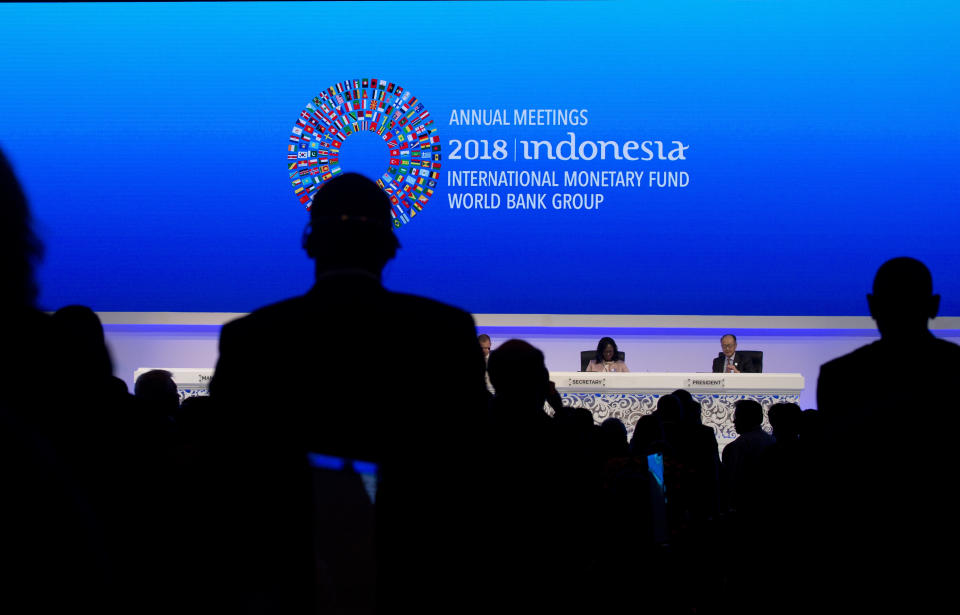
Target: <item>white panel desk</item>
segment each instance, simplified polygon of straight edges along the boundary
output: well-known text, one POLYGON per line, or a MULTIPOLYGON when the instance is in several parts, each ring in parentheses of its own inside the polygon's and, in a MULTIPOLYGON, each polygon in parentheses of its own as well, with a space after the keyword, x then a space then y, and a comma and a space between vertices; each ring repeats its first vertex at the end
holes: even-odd
MULTIPOLYGON (((553 372, 550 375, 566 405, 585 408, 591 411, 597 424, 610 417, 620 418, 631 435, 638 418, 654 411, 660 396, 681 388, 688 390, 701 405, 703 423, 714 428, 720 448, 737 437, 733 425, 733 403, 740 399, 755 399, 767 410, 773 404, 780 402, 797 402, 805 384, 802 374, 727 374, 655 372, 621 373, 553 372)), ((194 395, 207 395, 213 369, 165 368, 172 373, 182 399, 194 395)), ((136 377, 152 368, 136 369, 136 377)))
POLYGON ((652 413, 660 396, 678 389, 686 389, 701 404, 703 424, 713 427, 721 448, 737 437, 733 424, 734 403, 741 399, 753 399, 760 402, 766 412, 772 404, 783 402, 797 402, 805 384, 803 376, 795 373, 743 374, 681 373, 657 372, 626 373, 552 372, 550 376, 566 405, 585 408, 591 411, 597 424, 610 417, 620 418, 631 435, 639 417, 652 413))

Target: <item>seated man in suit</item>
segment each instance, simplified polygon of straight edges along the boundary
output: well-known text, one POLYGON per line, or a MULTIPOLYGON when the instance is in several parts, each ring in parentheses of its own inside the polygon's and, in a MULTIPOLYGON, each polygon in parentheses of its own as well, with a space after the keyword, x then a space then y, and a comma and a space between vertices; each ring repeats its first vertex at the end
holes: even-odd
POLYGON ((752 361, 748 356, 736 352, 737 344, 736 336, 732 334, 726 334, 721 337, 721 343, 722 351, 717 358, 713 359, 712 370, 715 373, 757 373, 758 371, 752 361))

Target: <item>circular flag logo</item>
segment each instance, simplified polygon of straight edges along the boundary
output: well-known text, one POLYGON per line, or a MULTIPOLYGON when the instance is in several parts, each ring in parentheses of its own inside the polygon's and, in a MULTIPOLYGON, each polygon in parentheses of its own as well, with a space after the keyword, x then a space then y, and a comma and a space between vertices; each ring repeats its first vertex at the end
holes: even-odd
POLYGON ((429 112, 413 94, 399 85, 385 80, 364 78, 339 82, 322 91, 301 111, 289 137, 287 159, 289 176, 297 199, 309 210, 316 191, 325 182, 341 173, 341 150, 345 141, 353 135, 366 131, 374 133, 384 141, 388 153, 384 160, 383 173, 375 180, 390 198, 394 228, 398 228, 409 222, 421 212, 436 188, 441 164, 440 141, 429 112))

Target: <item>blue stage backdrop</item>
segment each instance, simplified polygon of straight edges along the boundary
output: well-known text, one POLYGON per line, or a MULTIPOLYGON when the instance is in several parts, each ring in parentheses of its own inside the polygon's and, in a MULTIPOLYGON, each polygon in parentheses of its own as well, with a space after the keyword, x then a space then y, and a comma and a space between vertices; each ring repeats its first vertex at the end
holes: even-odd
POLYGON ((957 2, 668 1, 660 2, 463 2, 40 4, 0 5, 0 140, 25 184, 48 255, 39 272, 44 308, 82 302, 102 311, 243 312, 309 288, 312 267, 299 246, 312 194, 327 179, 354 169, 379 179, 392 199, 402 251, 384 274, 387 287, 439 298, 476 313, 567 314, 861 315, 875 267, 891 256, 911 254, 930 264, 946 315, 960 316, 959 100, 960 18, 957 2))

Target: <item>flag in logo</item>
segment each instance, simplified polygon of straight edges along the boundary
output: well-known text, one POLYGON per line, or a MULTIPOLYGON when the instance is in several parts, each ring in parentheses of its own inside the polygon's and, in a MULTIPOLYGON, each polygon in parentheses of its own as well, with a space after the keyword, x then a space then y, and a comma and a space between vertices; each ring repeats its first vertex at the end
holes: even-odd
POLYGON ((391 213, 397 228, 402 227, 421 211, 437 185, 441 160, 439 137, 424 103, 400 85, 378 78, 363 78, 337 82, 322 91, 300 111, 289 136, 288 149, 288 169, 295 196, 309 211, 313 196, 319 186, 350 168, 350 155, 341 162, 340 151, 346 139, 359 132, 372 132, 382 138, 389 151, 383 162, 388 169, 375 181, 389 197, 394 209, 391 213))

